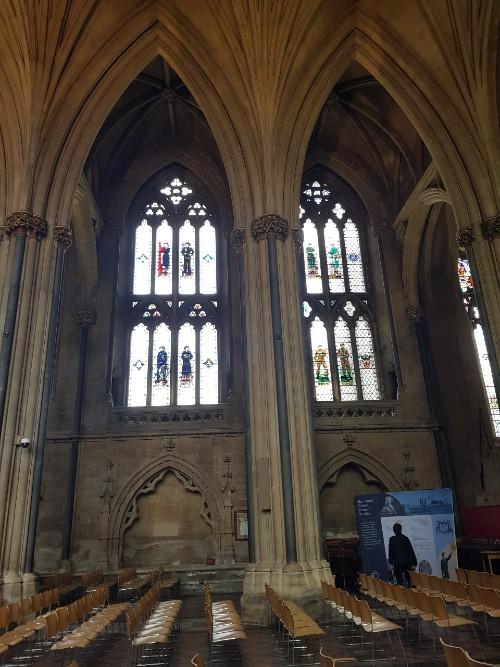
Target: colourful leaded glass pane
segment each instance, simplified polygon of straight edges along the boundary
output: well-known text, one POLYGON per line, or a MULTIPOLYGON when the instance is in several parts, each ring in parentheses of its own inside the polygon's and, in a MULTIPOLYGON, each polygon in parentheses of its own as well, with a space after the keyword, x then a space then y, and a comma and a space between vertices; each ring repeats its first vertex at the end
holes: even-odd
POLYGON ((179 292, 182 294, 195 294, 195 288, 196 260, 195 255, 196 250, 195 245, 195 231, 194 226, 187 219, 179 230, 179 292))
POLYGON ((365 285, 364 276, 358 230, 355 224, 349 218, 344 227, 344 238, 346 258, 349 282, 351 292, 365 292, 365 285))
POLYGON ((195 404, 196 392, 196 361, 195 357, 196 351, 196 334, 192 325, 186 323, 179 328, 178 340, 178 405, 190 405, 195 404))
POLYGON ((165 219, 156 230, 156 261, 155 284, 155 293, 161 295, 167 295, 172 293, 172 229, 165 219))
POLYGON ((150 294, 151 290, 151 256, 152 234, 152 228, 144 219, 136 229, 135 238, 134 265, 133 293, 137 295, 150 294))
POLYGON ((335 324, 334 331, 338 370, 341 395, 341 399, 346 401, 357 400, 356 378, 355 376, 351 338, 349 328, 343 318, 339 318, 335 324))
POLYGON ((345 292, 345 287, 343 273, 342 254, 339 231, 337 226, 332 220, 328 220, 325 226, 324 234, 326 255, 327 259, 329 286, 331 292, 345 292))
POLYGON ((215 294, 217 290, 216 253, 216 236, 215 229, 207 219, 200 228, 199 235, 200 257, 200 292, 203 294, 215 294))
POLYGON ((132 331, 130 339, 130 354, 129 373, 128 396, 128 406, 145 406, 147 401, 147 384, 149 357, 149 329, 142 323, 135 327, 132 331))
POLYGON ((151 396, 151 405, 156 406, 164 406, 170 404, 170 376, 171 354, 171 333, 169 328, 164 322, 155 328, 153 336, 153 366, 151 396))
POLYGON ((318 235, 315 225, 308 219, 303 226, 303 230, 304 240, 303 244, 306 281, 306 289, 308 293, 322 293, 322 288, 321 271, 319 255, 318 235))
POLYGON ((210 323, 206 323, 201 329, 200 334, 200 404, 213 404, 218 403, 218 360, 217 331, 214 325, 210 323))
POLYGON ((327 332, 324 323, 316 316, 310 327, 310 336, 313 361, 313 366, 315 393, 315 399, 318 401, 333 401, 332 379, 327 332))
POLYGON ((367 321, 362 316, 356 321, 355 333, 357 348, 362 392, 364 400, 377 400, 380 398, 372 335, 370 327, 367 321))
POLYGON ((474 328, 474 337, 480 364, 481 373, 484 384, 494 430, 496 437, 500 437, 500 408, 494 384, 491 365, 484 337, 482 326, 478 323, 474 328))
POLYGON ((466 293, 473 289, 473 284, 472 277, 470 269, 469 261, 464 258, 458 258, 458 270, 459 284, 462 292, 466 293))

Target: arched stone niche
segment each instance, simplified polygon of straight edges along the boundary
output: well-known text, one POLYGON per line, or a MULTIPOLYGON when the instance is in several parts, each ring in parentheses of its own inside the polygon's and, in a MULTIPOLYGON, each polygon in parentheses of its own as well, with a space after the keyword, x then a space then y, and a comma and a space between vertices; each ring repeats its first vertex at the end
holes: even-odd
POLYGON ((142 498, 154 493, 169 473, 173 473, 176 479, 182 483, 186 491, 200 496, 200 517, 210 526, 213 536, 213 553, 217 560, 221 549, 221 532, 222 510, 216 490, 198 468, 181 457, 170 454, 166 454, 144 466, 132 476, 119 495, 112 509, 110 516, 107 560, 111 569, 119 569, 123 563, 123 556, 124 538, 127 532, 136 522, 139 518, 139 503, 142 498))
POLYGON ((381 461, 370 455, 356 449, 352 449, 334 455, 322 465, 319 474, 320 498, 320 507, 322 519, 322 531, 324 537, 353 537, 356 533, 355 515, 353 499, 357 495, 403 489, 403 485, 381 461))

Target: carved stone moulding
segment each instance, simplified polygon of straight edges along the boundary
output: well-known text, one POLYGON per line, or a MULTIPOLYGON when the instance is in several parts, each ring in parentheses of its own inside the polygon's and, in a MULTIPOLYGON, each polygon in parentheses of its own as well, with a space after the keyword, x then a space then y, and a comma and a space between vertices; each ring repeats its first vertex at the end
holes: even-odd
POLYGON ((481 225, 481 229, 483 237, 488 240, 492 241, 497 238, 500 238, 500 214, 491 218, 485 220, 481 225))
POLYGON ((246 241, 246 231, 241 228, 236 228, 231 231, 230 238, 231 245, 235 250, 238 254, 242 252, 244 244, 246 241))
POLYGON ((336 404, 335 406, 329 407, 318 406, 314 408, 314 418, 322 422, 334 421, 338 419, 351 418, 378 418, 393 417, 397 416, 397 411, 394 406, 382 406, 372 405, 354 406, 350 405, 344 406, 336 404))
POLYGON ((46 220, 27 211, 17 211, 7 217, 5 228, 8 235, 26 234, 36 236, 39 240, 46 237, 48 228, 46 220))
POLYGON ((71 229, 67 227, 61 226, 55 226, 54 229, 54 238, 57 244, 61 246, 64 251, 68 250, 72 244, 73 235, 71 229))
POLYGON ((178 410, 146 412, 127 409, 122 411, 118 410, 114 410, 114 422, 121 424, 134 424, 138 425, 159 423, 158 424, 172 423, 175 424, 194 424, 201 423, 208 424, 212 423, 219 424, 224 422, 224 412, 221 410, 190 410, 182 411, 178 410))
POLYGON ((284 241, 287 238, 289 230, 289 226, 287 221, 276 214, 267 214, 252 221, 252 234, 255 240, 259 241, 274 236, 284 241))
POLYGON ((93 327, 96 323, 96 314, 95 310, 91 309, 83 309, 77 312, 76 319, 78 326, 83 327, 93 327))
POLYGON ((292 232, 292 236, 295 246, 298 251, 302 251, 304 241, 304 237, 303 230, 301 229, 293 229, 292 232))
POLYGON ((417 305, 409 305, 406 310, 407 316, 410 322, 414 323, 418 323, 422 321, 424 314, 422 307, 417 305))
POLYGON ((467 227, 462 229, 457 232, 456 240, 458 246, 464 248, 472 244, 475 240, 475 232, 471 227, 467 227))

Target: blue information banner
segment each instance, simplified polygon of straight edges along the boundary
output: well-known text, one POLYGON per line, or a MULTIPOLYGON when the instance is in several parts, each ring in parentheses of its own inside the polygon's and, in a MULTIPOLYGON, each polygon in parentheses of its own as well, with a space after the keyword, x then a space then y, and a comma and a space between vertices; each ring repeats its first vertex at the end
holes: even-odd
POLYGON ((387 559, 389 538, 394 534, 393 527, 395 523, 400 523, 404 534, 410 539, 418 561, 417 570, 428 574, 454 578, 457 565, 455 528, 452 493, 450 489, 434 489, 421 491, 393 492, 356 496, 354 501, 360 545, 363 573, 388 580, 392 577, 387 559))

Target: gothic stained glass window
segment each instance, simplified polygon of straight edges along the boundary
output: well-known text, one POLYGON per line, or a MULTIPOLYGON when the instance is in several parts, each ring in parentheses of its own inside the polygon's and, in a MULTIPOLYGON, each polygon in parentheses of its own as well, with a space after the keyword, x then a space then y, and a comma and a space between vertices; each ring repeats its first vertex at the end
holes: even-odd
POLYGON ((458 257, 458 276, 459 284, 463 297, 463 302, 473 329, 474 340, 479 361, 480 370, 485 390, 487 402, 494 433, 496 437, 500 437, 500 408, 493 378, 492 368, 484 336, 483 329, 474 291, 474 286, 469 262, 466 257, 458 257))
POLYGON ((133 274, 131 278, 129 360, 127 401, 129 406, 154 406, 211 404, 219 402, 219 307, 217 270, 219 234, 209 209, 192 186, 176 176, 160 190, 156 199, 145 206, 133 232, 133 274))
POLYGON ((305 280, 305 290, 303 310, 310 337, 315 400, 320 401, 332 401, 381 400, 379 384, 372 315, 370 309, 370 296, 367 287, 362 241, 358 222, 349 216, 348 207, 336 199, 335 189, 316 180, 304 187, 301 201, 300 214, 304 237, 303 245, 305 280))

